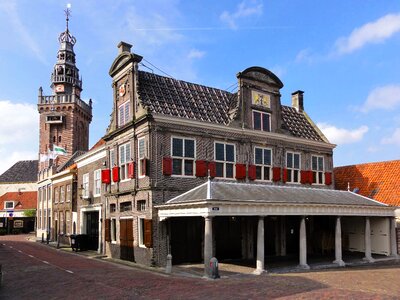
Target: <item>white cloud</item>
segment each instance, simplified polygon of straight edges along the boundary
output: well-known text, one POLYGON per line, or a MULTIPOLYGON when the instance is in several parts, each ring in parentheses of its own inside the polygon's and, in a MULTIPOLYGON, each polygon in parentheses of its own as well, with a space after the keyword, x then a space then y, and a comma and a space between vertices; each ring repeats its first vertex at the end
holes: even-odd
POLYGON ((207 52, 196 49, 191 49, 187 57, 189 58, 187 59, 198 59, 204 57, 204 56, 206 53, 207 52))
POLYGON ((394 85, 389 85, 378 87, 372 90, 369 94, 366 100, 359 110, 363 112, 367 112, 376 109, 381 109, 388 110, 393 109, 400 105, 400 85, 396 85, 392 84, 394 85))
POLYGON ((400 146, 400 128, 396 128, 392 135, 388 137, 383 138, 381 141, 382 144, 392 144, 400 146))
POLYGON ((35 105, 18 103, 13 103, 9 101, 0 101, 0 118, 1 122, 0 131, 0 174, 13 165, 17 161, 22 160, 37 159, 38 154, 38 140, 39 136, 38 123, 38 114, 35 105))
POLYGON ((357 142, 361 140, 368 131, 370 129, 366 126, 362 126, 358 128, 354 129, 350 129, 340 128, 334 126, 326 123, 318 123, 317 125, 331 143, 338 144, 348 144, 357 142))
POLYGON ((225 11, 224 10, 220 16, 220 20, 224 22, 232 29, 236 29, 238 28, 237 24, 237 20, 240 19, 255 15, 262 15, 263 5, 261 2, 253 0, 249 1, 243 0, 237 7, 236 11, 232 13, 225 11))
POLYGON ((353 30, 351 34, 347 37, 340 38, 336 41, 335 48, 337 54, 347 54, 359 49, 368 44, 374 43, 378 43, 383 42, 389 38, 393 35, 400 31, 400 14, 388 14, 373 22, 367 23, 360 27, 353 30))

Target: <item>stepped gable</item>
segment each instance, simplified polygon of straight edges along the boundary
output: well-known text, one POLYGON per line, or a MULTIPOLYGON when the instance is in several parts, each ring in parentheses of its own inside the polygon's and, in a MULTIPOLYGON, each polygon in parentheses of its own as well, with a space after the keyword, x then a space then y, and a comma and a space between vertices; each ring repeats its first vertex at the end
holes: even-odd
POLYGON ((143 105, 151 110, 151 112, 178 117, 226 125, 231 121, 228 114, 232 101, 236 102, 236 95, 222 90, 162 76, 155 74, 142 71, 139 71, 139 85, 138 83, 139 96, 143 105))
POLYGON ((7 183, 30 182, 36 182, 37 180, 38 160, 26 160, 24 161, 20 161, 16 163, 10 168, 0 175, 0 183, 7 183))
POLYGON ((293 136, 321 142, 324 142, 323 138, 320 135, 304 114, 302 112, 298 112, 295 108, 282 105, 282 118, 284 129, 288 130, 293 136))

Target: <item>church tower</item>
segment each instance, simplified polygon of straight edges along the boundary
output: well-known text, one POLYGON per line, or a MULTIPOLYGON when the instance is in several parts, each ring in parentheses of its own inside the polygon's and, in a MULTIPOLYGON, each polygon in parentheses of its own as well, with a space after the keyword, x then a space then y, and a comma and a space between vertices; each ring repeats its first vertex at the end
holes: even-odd
POLYGON ((40 156, 39 171, 41 171, 52 166, 59 167, 69 159, 77 151, 87 151, 89 140, 89 125, 92 119, 92 102, 90 99, 88 104, 80 98, 82 90, 82 81, 79 75, 79 70, 76 65, 76 57, 73 48, 76 42, 76 38, 70 33, 68 25, 69 25, 70 10, 66 8, 66 30, 60 34, 58 39, 60 46, 57 55, 57 60, 51 75, 51 83, 52 95, 48 96, 43 95, 43 91, 42 87, 39 88, 38 103, 38 109, 40 116, 40 123, 39 152, 40 156), (66 150, 65 154, 54 157, 54 151, 58 146, 61 151, 66 150))

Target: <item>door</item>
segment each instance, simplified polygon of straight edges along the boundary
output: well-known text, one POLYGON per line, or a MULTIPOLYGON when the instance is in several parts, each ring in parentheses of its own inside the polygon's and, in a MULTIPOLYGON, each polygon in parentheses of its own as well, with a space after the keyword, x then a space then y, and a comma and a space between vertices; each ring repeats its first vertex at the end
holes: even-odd
POLYGON ((86 233, 88 236, 88 249, 91 250, 98 250, 99 234, 99 214, 96 210, 96 212, 89 212, 87 213, 86 222, 86 233))
POLYGON ((133 234, 133 219, 120 219, 120 257, 121 259, 130 261, 134 261, 134 257, 133 242, 134 241, 133 234))

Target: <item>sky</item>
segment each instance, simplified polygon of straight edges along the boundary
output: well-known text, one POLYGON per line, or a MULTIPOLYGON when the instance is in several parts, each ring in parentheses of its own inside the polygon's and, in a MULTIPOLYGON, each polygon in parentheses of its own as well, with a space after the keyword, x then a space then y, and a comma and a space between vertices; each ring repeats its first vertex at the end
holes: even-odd
POLYGON ((93 99, 93 118, 90 128, 90 146, 103 136, 109 123, 112 106, 111 80, 108 71, 117 54, 117 45, 121 40, 133 44, 132 51, 144 57, 140 69, 170 76, 183 80, 231 91, 237 90, 237 73, 251 66, 261 66, 274 72, 283 82, 281 101, 282 105, 291 105, 291 93, 303 89, 305 111, 336 147, 334 151, 334 166, 400 159, 400 1, 388 0, 343 0, 331 1, 309 0, 222 0, 218 1, 138 0, 68 0, 0 0, 0 175, 18 160, 38 159, 38 135, 39 115, 37 111, 38 88, 42 85, 45 95, 51 95, 50 78, 59 46, 58 35, 65 30, 64 8, 71 3, 70 30, 77 40, 74 48, 78 67, 83 78, 83 90, 81 97, 86 101, 93 99))

